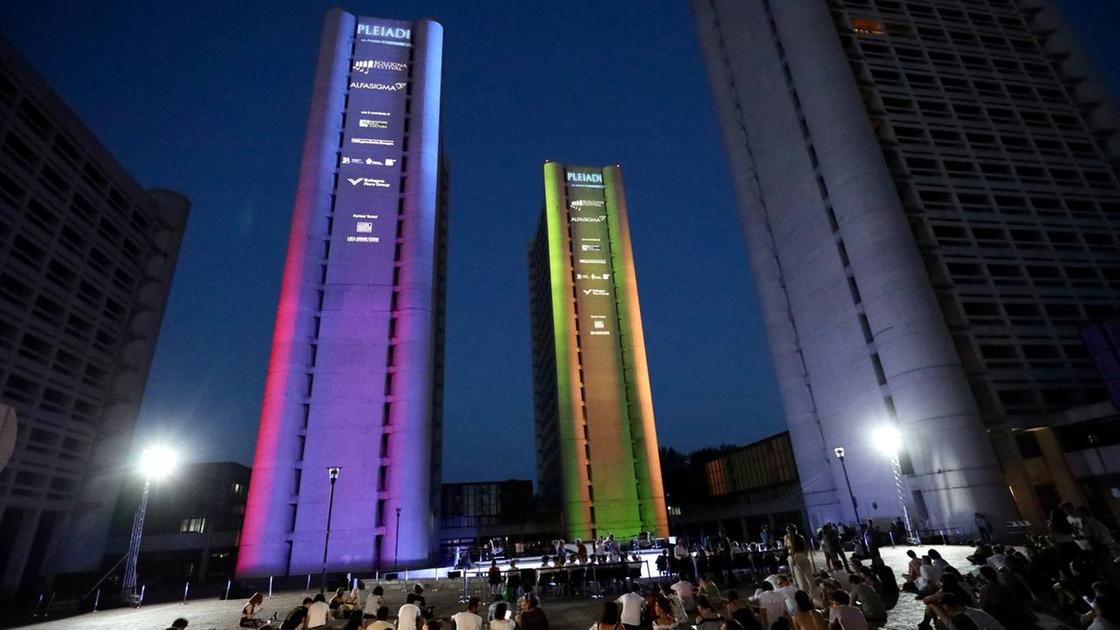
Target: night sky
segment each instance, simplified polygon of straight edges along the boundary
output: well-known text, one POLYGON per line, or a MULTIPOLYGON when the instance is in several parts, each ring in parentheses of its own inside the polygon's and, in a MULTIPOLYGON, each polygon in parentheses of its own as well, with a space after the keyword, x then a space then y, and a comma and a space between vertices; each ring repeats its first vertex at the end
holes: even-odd
MULTIPOLYGON (((403 1, 349 3, 342 8, 359 14, 399 19, 434 18, 446 27, 442 128, 452 170, 445 415, 445 481, 534 477, 526 251, 542 205, 541 164, 547 159, 586 165, 620 163, 624 170, 660 444, 682 449, 754 440, 782 430, 784 421, 688 2, 678 0, 599 2, 403 1)), ((173 440, 190 459, 251 461, 321 26, 329 2, 240 0, 236 2, 0 2, 0 29, 142 185, 175 188, 194 204, 144 402, 136 441, 173 440)), ((1110 0, 1063 0, 1088 49, 1114 86, 1120 85, 1120 5, 1110 0)))

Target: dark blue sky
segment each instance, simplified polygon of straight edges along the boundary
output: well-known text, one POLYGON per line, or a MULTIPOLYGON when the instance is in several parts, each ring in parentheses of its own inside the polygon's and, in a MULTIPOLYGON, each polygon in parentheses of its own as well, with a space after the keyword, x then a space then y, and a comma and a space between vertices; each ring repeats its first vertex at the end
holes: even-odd
MULTIPOLYGON (((403 19, 431 16, 445 25, 444 136, 452 167, 445 428, 445 478, 452 481, 535 476, 525 255, 541 204, 541 164, 547 159, 586 164, 621 163, 624 168, 660 443, 682 449, 756 439, 783 429, 784 423, 726 167, 687 1, 482 2, 399 1, 344 4, 353 13, 403 19)), ((0 28, 143 185, 175 188, 193 199, 193 209, 145 399, 138 439, 172 438, 196 460, 251 460, 322 17, 331 2, 240 0, 236 2, 0 2, 0 28)), ((1107 0, 1063 0, 1098 64, 1120 85, 1120 47, 1114 42, 1120 7, 1107 0)))

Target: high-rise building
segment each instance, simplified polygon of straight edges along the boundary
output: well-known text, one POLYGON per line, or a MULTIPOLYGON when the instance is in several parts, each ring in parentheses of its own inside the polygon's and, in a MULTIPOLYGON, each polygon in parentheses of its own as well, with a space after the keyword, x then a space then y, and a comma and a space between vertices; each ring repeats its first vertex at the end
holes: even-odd
POLYGON ((645 349, 621 171, 618 166, 595 168, 544 164, 545 204, 529 256, 535 413, 539 493, 545 503, 560 507, 563 530, 568 537, 631 536, 647 530, 664 537, 668 530, 645 349))
POLYGON ((332 9, 325 22, 285 264, 238 564, 240 576, 281 575, 316 571, 322 566, 330 500, 334 505, 327 564, 330 571, 368 570, 424 564, 435 551, 441 457, 447 192, 440 140, 441 25, 431 21, 406 22, 360 17, 332 9), (335 485, 328 478, 329 467, 342 467, 335 485))
POLYGON ((811 522, 854 519, 843 471, 832 450, 842 445, 861 517, 893 517, 901 512, 890 465, 871 437, 880 425, 896 425, 902 437, 901 465, 906 502, 922 526, 972 528, 974 512, 984 513, 997 528, 1017 512, 1039 525, 1047 488, 1031 487, 1015 439, 1067 408, 1108 399, 1079 335, 1078 326, 1107 312, 1120 301, 1120 194, 1115 167, 1120 149, 1110 100, 1049 0, 693 0, 693 4, 738 199, 811 522))
POLYGON ((131 460, 129 449, 189 209, 189 201, 172 191, 143 189, 4 39, 0 37, 0 408, 11 406, 18 429, 11 459, 0 473, 0 599, 46 583, 58 572, 98 571, 122 477, 122 464, 131 460))

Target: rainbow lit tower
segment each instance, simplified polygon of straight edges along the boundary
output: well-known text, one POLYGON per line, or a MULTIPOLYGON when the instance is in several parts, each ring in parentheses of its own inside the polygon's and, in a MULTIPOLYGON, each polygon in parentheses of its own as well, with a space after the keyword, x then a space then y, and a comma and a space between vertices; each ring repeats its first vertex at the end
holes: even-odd
POLYGON ((603 536, 629 537, 647 530, 666 537, 668 527, 644 342, 621 171, 618 166, 595 168, 544 164, 545 206, 529 255, 534 372, 535 419, 540 493, 545 501, 561 509, 564 532, 569 538, 603 536))
POLYGON ((332 9, 325 24, 299 178, 238 562, 239 577, 316 573, 322 568, 331 487, 327 468, 342 467, 335 487, 327 568, 333 572, 424 565, 433 554, 441 459, 443 346, 447 205, 445 172, 440 147, 440 95, 443 27, 431 21, 404 22, 361 17, 332 9))

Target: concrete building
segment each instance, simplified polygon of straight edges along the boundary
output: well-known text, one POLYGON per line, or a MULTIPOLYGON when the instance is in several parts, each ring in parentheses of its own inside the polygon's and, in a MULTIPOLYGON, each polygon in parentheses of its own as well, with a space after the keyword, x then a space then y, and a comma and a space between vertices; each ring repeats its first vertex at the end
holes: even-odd
POLYGON ((758 541, 761 528, 765 524, 771 532, 782 532, 786 525, 793 524, 804 530, 806 524, 796 462, 788 431, 746 445, 716 449, 704 449, 682 457, 678 453, 662 454, 662 470, 666 485, 671 533, 697 541, 706 536, 714 539, 721 531, 735 541, 758 541))
MULTIPOLYGON (((138 562, 138 581, 150 590, 161 583, 181 590, 186 579, 194 586, 209 584, 224 585, 234 572, 251 468, 232 462, 187 463, 179 467, 171 479, 154 484, 150 492, 138 562)), ((114 520, 103 563, 106 568, 114 566, 128 550, 134 517, 143 489, 143 480, 135 478, 126 483, 117 502, 114 520)))
POLYGON ((13 452, 0 478, 0 599, 47 584, 57 572, 98 569, 121 479, 121 464, 130 460, 129 448, 188 213, 189 201, 168 190, 144 190, 4 39, 0 37, 0 405, 14 408, 15 417, 5 416, 4 430, 19 417, 13 452))
POLYGON ((1065 409, 1108 399, 1081 340, 1078 325, 1106 314, 1120 299, 1120 196, 1115 167, 1120 151, 1111 101, 1050 2, 1039 0, 694 0, 693 4, 747 238, 810 521, 854 519, 834 447, 842 446, 863 518, 898 514, 889 463, 869 437, 879 425, 896 425, 904 439, 901 460, 911 511, 923 527, 955 527, 972 532, 973 512, 984 512, 997 527, 1019 515, 1041 525, 1044 516, 1013 433, 1046 425, 1065 409))
POLYGON ((545 199, 538 230, 530 247, 529 259, 535 413, 539 494, 545 505, 558 507, 567 539, 612 535, 623 539, 647 530, 664 537, 668 532, 652 404, 625 199, 620 168, 566 166, 549 162, 544 165, 545 199))
POLYGON ((442 426, 444 305, 446 274, 447 186, 440 141, 441 25, 431 21, 406 22, 360 17, 332 9, 325 22, 283 276, 238 566, 239 577, 299 574, 320 570, 332 487, 334 506, 328 566, 331 571, 370 571, 379 566, 407 567, 427 564, 437 545, 442 426), (342 467, 336 486, 328 480, 328 467, 342 467))

